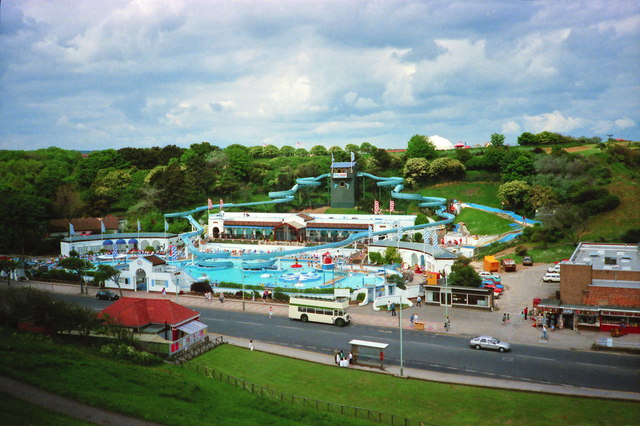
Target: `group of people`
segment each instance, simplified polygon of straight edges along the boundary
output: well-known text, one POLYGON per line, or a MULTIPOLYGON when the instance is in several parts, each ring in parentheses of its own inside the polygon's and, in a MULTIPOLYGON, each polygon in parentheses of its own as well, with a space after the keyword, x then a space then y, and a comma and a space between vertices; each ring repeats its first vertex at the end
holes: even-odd
POLYGON ((353 362, 353 355, 350 351, 346 357, 342 349, 336 354, 336 359, 335 361, 338 366, 343 367, 349 367, 353 362))

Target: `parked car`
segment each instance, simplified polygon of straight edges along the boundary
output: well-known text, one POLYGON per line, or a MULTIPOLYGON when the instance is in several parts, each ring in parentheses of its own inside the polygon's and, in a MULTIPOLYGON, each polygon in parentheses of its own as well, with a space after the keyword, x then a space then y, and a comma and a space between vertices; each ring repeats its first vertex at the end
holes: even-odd
POLYGON ((546 282, 560 282, 560 273, 554 272, 547 272, 543 277, 543 281, 546 282))
POLYGON ((105 291, 98 291, 96 294, 96 298, 99 300, 117 300, 119 299, 119 295, 107 290, 103 290, 105 291))
POLYGON ((470 339, 469 343, 470 347, 478 350, 481 349, 488 349, 497 350, 501 352, 510 351, 511 347, 509 343, 500 340, 491 336, 478 336, 470 339))
POLYGON ((522 262, 523 265, 526 266, 531 266, 533 265, 533 261, 531 257, 529 256, 524 256, 522 262))
POLYGON ((517 266, 516 268, 516 263, 513 259, 509 258, 505 258, 501 260, 501 264, 504 271, 507 272, 516 272, 517 266))
POLYGON ((495 279, 489 278, 483 278, 482 283, 483 284, 491 284, 496 285, 501 288, 503 288, 503 286, 500 282, 496 282, 495 279))
POLYGON ((550 266, 547 270, 548 273, 560 273, 560 270, 561 264, 559 263, 552 266, 550 266))
POLYGON ((504 290, 504 289, 501 285, 491 284, 482 284, 480 288, 488 288, 493 289, 495 295, 496 294, 498 297, 504 290))
POLYGON ((478 274, 484 279, 489 278, 499 283, 501 282, 501 277, 497 274, 485 271, 483 271, 478 274))

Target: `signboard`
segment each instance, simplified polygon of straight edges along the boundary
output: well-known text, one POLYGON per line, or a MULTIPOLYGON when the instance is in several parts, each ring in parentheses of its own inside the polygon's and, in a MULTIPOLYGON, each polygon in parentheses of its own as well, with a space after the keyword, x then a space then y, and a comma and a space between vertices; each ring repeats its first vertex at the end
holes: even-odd
POLYGON ((348 176, 348 174, 346 173, 333 173, 333 178, 347 178, 348 176))

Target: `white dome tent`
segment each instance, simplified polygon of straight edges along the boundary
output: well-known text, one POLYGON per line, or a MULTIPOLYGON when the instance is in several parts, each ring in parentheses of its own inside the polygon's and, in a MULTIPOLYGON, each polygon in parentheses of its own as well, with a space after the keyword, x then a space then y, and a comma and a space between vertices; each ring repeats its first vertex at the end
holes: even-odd
POLYGON ((434 145, 437 150, 447 150, 454 149, 454 144, 453 146, 452 142, 445 138, 437 135, 434 135, 429 137, 429 141, 434 145))

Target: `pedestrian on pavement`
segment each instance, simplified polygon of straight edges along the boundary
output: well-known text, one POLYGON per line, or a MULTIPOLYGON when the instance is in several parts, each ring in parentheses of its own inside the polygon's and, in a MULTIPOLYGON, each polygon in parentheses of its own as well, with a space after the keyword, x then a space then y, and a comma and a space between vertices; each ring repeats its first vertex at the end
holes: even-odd
POLYGON ((417 307, 421 307, 421 298, 419 295, 417 298, 417 307))
POLYGON ((220 303, 224 303, 224 294, 225 293, 221 292, 219 298, 220 303))
POLYGON ((339 365, 340 363, 340 353, 338 353, 340 352, 336 353, 335 360, 336 364, 339 365))
POLYGON ((264 290, 262 297, 263 299, 263 303, 267 304, 266 303, 267 295, 267 290, 264 290))
POLYGON ((542 339, 544 340, 548 340, 547 330, 546 325, 543 324, 542 333, 542 339))
POLYGON ((507 317, 506 318, 506 313, 503 313, 503 316, 502 321, 503 325, 506 325, 507 317))
POLYGON ((253 341, 251 340, 250 339, 249 345, 250 351, 253 351, 254 349, 253 341))
POLYGON ((446 332, 448 332, 450 328, 450 320, 448 316, 447 315, 445 322, 445 328, 446 332))
POLYGON ((391 312, 391 301, 387 301, 387 311, 390 312, 391 312))
POLYGON ((524 311, 521 311, 520 317, 522 322, 524 319, 524 311))
POLYGON ((396 315, 395 303, 393 303, 392 302, 391 307, 392 316, 396 316, 397 314, 396 315))
POLYGON ((414 325, 414 315, 413 312, 410 316, 410 322, 412 328, 414 325))
POLYGON ((509 325, 510 321, 510 315, 508 312, 506 315, 506 325, 509 325))
POLYGON ((524 311, 524 319, 527 320, 528 314, 528 307, 525 307, 523 313, 524 311))
POLYGON ((166 293, 166 290, 163 286, 161 293, 162 297, 165 297, 166 293))
POLYGON ((351 351, 350 351, 348 355, 348 359, 350 366, 353 362, 353 355, 351 351))
POLYGON ((268 312, 269 317, 271 320, 273 313, 273 311, 271 306, 270 305, 268 312))

